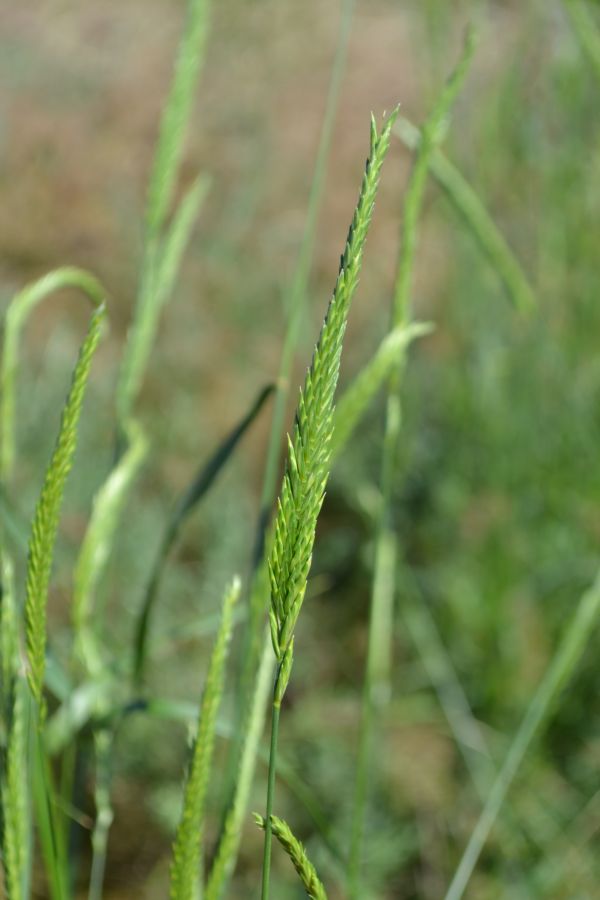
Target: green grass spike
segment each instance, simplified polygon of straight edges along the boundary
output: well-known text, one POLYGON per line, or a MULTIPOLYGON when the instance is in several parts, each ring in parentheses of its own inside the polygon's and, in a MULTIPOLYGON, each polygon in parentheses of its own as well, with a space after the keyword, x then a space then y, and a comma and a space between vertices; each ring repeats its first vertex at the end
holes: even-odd
POLYGON ((57 442, 46 473, 41 493, 35 512, 30 537, 27 573, 25 611, 27 656, 28 660, 28 682, 35 701, 41 707, 45 665, 46 633, 46 613, 49 581, 60 512, 66 480, 72 464, 77 441, 77 429, 93 356, 99 341, 106 308, 102 304, 94 312, 74 370, 71 387, 63 410, 57 442))
MULTIPOLYGON (((308 858, 305 848, 292 832, 288 824, 284 820, 272 815, 271 820, 272 832, 288 855, 298 874, 308 896, 312 900, 327 900, 327 895, 314 867, 308 858)), ((264 830, 266 826, 266 820, 260 815, 255 813, 254 817, 257 825, 264 830)))
POLYGON ((373 118, 371 126, 371 146, 358 202, 349 231, 334 291, 298 404, 293 437, 288 438, 288 461, 278 504, 274 540, 269 562, 271 593, 271 616, 273 644, 278 661, 282 664, 291 641, 306 589, 317 520, 323 499, 328 474, 333 426, 334 395, 338 379, 343 339, 350 305, 357 285, 365 241, 372 215, 381 168, 388 148, 395 113, 384 124, 382 131, 379 135, 373 118))
POLYGON ((200 872, 201 850, 204 826, 206 794, 211 771, 215 734, 216 716, 223 689, 225 664, 231 634, 233 610, 241 592, 241 581, 236 577, 224 594, 221 624, 212 653, 201 703, 198 728, 188 776, 185 787, 183 809, 174 844, 170 894, 171 900, 195 900, 200 872))

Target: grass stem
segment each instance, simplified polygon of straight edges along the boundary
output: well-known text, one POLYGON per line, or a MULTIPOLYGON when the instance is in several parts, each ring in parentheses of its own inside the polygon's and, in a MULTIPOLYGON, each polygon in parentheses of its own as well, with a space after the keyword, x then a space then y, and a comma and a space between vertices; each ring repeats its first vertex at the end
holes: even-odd
POLYGON ((261 900, 268 900, 270 888, 271 851, 272 843, 272 824, 271 819, 273 808, 277 760, 277 749, 280 713, 280 704, 276 699, 278 683, 282 667, 278 667, 274 687, 274 698, 272 710, 270 752, 269 757, 268 780, 266 805, 264 846, 262 879, 261 900))

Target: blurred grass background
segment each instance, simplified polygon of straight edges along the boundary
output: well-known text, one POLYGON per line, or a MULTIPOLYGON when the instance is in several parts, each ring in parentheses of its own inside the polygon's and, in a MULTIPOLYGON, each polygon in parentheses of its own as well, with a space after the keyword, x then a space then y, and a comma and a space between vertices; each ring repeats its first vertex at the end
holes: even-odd
MULTIPOLYGON (((473 72, 457 106, 446 150, 481 196, 533 282, 540 307, 529 317, 514 314, 494 273, 434 183, 428 189, 414 291, 417 316, 436 321, 436 332, 412 350, 405 391, 405 426, 396 511, 404 559, 395 636, 395 692, 383 726, 367 839, 367 869, 373 898, 440 898, 478 815, 480 803, 451 727, 464 716, 447 690, 441 699, 431 683, 426 648, 411 638, 410 604, 425 607, 496 763, 500 760, 579 595, 596 573, 600 535, 600 388, 598 278, 600 267, 600 88, 558 0, 515 2, 358 0, 310 282, 310 311, 297 370, 300 381, 334 279, 366 152, 368 115, 396 105, 413 121, 422 120, 457 54, 465 21, 474 16, 482 34, 473 72)), ((126 653, 147 569, 174 497, 264 383, 277 373, 286 295, 298 251, 340 15, 338 0, 228 0, 214 5, 208 52, 186 155, 187 178, 206 170, 213 183, 173 301, 167 309, 139 410, 153 441, 152 458, 129 510, 104 592, 111 640, 126 653)), ((170 0, 107 0, 97 5, 33 0, 0 9, 0 294, 3 306, 21 284, 64 262, 88 267, 109 287, 111 332, 96 361, 68 500, 52 597, 50 635, 56 647, 67 642, 71 568, 83 534, 92 495, 111 465, 115 371, 133 304, 145 190, 157 124, 182 23, 183 4, 170 0)), ((321 520, 306 615, 300 620, 296 669, 281 739, 281 752, 318 797, 338 842, 348 833, 370 591, 372 498, 378 479, 383 404, 374 408, 334 473, 321 520)), ((470 887, 470 897, 598 897, 600 716, 597 636, 543 739, 530 755, 470 887)), ((210 639, 204 635, 232 567, 248 572, 268 424, 265 416, 185 532, 164 578, 154 636, 152 687, 158 695, 197 702, 210 639)), ((106 897, 163 897, 186 750, 185 729, 140 717, 128 718, 119 735, 106 897)), ((20 398, 20 507, 29 516, 36 498, 70 371, 85 315, 65 297, 40 310, 29 330, 20 398)), ((409 155, 397 141, 385 171, 357 303, 352 310, 343 379, 355 372, 385 334, 409 155)), ((335 897, 338 869, 306 810, 282 780, 277 810, 292 822, 335 897)), ((261 836, 249 820, 231 896, 252 896, 258 880, 261 836)), ((286 858, 274 854, 277 900, 301 896, 286 858)), ((263 808, 265 767, 256 778, 254 805, 263 808)), ((216 812, 223 785, 213 785, 216 812)))

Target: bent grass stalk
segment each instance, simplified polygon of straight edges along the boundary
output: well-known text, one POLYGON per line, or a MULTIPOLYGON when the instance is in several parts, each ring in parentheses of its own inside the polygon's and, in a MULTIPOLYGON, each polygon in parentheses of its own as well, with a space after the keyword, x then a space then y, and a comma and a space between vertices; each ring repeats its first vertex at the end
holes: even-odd
POLYGON ((486 841, 517 773, 532 743, 546 722, 559 695, 573 675, 600 617, 600 573, 594 583, 582 596, 550 664, 526 712, 507 754, 503 765, 488 795, 487 800, 447 892, 445 900, 460 900, 470 879, 486 841))
POLYGON ((204 826, 206 794, 211 770, 215 735, 216 716, 223 689, 225 665, 231 634, 234 607, 239 597, 241 586, 240 578, 235 578, 224 594, 221 623, 210 661, 200 708, 198 727, 189 771, 184 792, 183 810, 174 842, 170 892, 171 900, 193 900, 197 894, 204 826))
MULTIPOLYGON (((391 644, 396 565, 396 538, 391 520, 392 495, 397 473, 396 458, 401 426, 400 386, 404 362, 402 358, 391 376, 388 389, 385 427, 381 465, 380 488, 381 499, 375 539, 375 553, 366 669, 362 705, 354 806, 347 882, 350 898, 358 898, 360 891, 359 881, 369 774, 371 766, 375 706, 386 703, 390 690, 391 644)), ((410 296, 417 241, 418 224, 431 154, 444 135, 450 111, 466 76, 474 52, 475 38, 473 30, 468 30, 462 55, 425 124, 406 193, 398 270, 394 287, 392 307, 392 327, 407 326, 412 318, 410 296)))
POLYGON ((267 900, 270 886, 271 830, 280 706, 290 677, 293 661, 294 631, 304 598, 311 561, 317 520, 323 500, 329 471, 330 446, 333 429, 334 394, 339 374, 343 339, 350 305, 357 285, 364 246, 372 215, 382 165, 389 145, 395 113, 385 123, 379 135, 374 118, 371 123, 370 151, 357 205, 349 231, 334 291, 298 404, 292 439, 288 437, 287 465, 278 502, 273 544, 269 560, 271 599, 269 614, 272 641, 277 663, 277 670, 274 684, 262 886, 262 900, 267 900))
POLYGON ((30 315, 39 304, 50 295, 66 288, 74 288, 82 292, 96 308, 101 305, 106 295, 102 286, 96 278, 84 270, 74 267, 62 267, 51 272, 24 288, 14 297, 9 306, 5 317, 3 347, 0 380, 0 416, 1 426, 0 479, 5 486, 10 479, 14 464, 16 439, 15 434, 15 396, 19 357, 19 346, 23 329, 30 315))

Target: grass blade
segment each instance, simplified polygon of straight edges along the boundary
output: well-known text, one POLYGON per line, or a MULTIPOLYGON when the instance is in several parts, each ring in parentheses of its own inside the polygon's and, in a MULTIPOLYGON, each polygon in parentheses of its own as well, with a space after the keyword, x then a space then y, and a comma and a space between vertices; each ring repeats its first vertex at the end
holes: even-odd
POLYGON ((354 379, 342 395, 336 407, 334 418, 334 430, 331 449, 332 457, 339 454, 351 436, 376 394, 388 379, 403 353, 414 339, 431 332, 432 326, 428 323, 415 323, 406 327, 400 326, 392 331, 384 338, 374 355, 354 379))
POLYGON ((184 196, 175 213, 171 226, 162 242, 152 241, 146 247, 144 264, 136 308, 125 351, 117 391, 117 409, 121 428, 127 428, 127 422, 131 415, 132 408, 141 386, 157 331, 160 313, 172 294, 181 263, 209 185, 209 180, 204 174, 197 178, 184 196))
POLYGON ((158 550, 144 597, 140 614, 136 627, 134 667, 134 680, 138 686, 143 683, 147 653, 148 636, 151 618, 163 569, 169 553, 176 540, 182 526, 188 517, 211 488, 234 452, 240 441, 256 419, 274 390, 274 385, 268 385, 259 392, 250 409, 219 445, 206 463, 202 465, 176 504, 166 528, 164 536, 158 550))
POLYGON ((203 60, 208 28, 209 0, 188 0, 186 21, 184 25, 169 94, 162 116, 160 131, 149 188, 146 215, 146 227, 149 238, 156 237, 160 234, 170 209, 183 153, 187 125, 190 119, 198 75, 203 60))
POLYGON ((103 668, 92 626, 94 600, 97 588, 105 571, 127 494, 146 458, 148 450, 147 440, 139 425, 132 422, 129 428, 128 449, 95 496, 92 514, 78 558, 74 576, 74 590, 72 614, 75 644, 79 658, 89 674, 98 675, 103 668))
POLYGON ((538 735, 557 701, 559 695, 573 675, 586 647, 600 614, 600 574, 593 585, 583 594, 550 664, 528 708, 510 747, 502 767, 488 795, 487 800, 446 895, 446 900, 460 900, 477 863, 478 859, 503 804, 509 789, 533 740, 538 735))
POLYGON ((185 787, 183 810, 174 843, 170 895, 173 900, 193 900, 196 894, 199 876, 204 823, 206 793, 211 770, 215 734, 216 716, 223 688, 225 663, 232 625, 233 610, 242 586, 236 577, 224 595, 222 621, 211 657, 201 704, 197 736, 195 741, 189 773, 185 787))
MULTIPOLYGON (((297 872, 309 898, 313 900, 327 900, 327 895, 314 867, 310 861, 303 846, 294 836, 289 826, 284 820, 272 815, 271 820, 271 830, 289 857, 297 872)), ((266 828, 266 820, 256 812, 254 815, 256 824, 265 831, 266 828)))
POLYGON ((103 303, 94 312, 74 370, 71 388, 63 410, 57 442, 49 464, 32 523, 27 572, 25 611, 27 656, 28 660, 28 682, 35 702, 41 710, 45 663, 47 595, 55 542, 65 483, 72 464, 77 440, 77 429, 92 359, 100 338, 105 309, 103 303))
MULTIPOLYGON (((437 147, 431 154, 429 164, 430 172, 445 192, 452 205, 464 221, 505 287, 507 293, 515 308, 523 311, 533 308, 536 303, 534 292, 520 264, 475 191, 461 173, 437 147)), ((421 132, 406 119, 399 117, 394 131, 409 149, 417 152, 421 141, 421 132)))
MULTIPOLYGON (((375 538, 375 553, 366 668, 363 692, 353 818, 348 873, 348 892, 351 900, 358 898, 361 890, 359 882, 369 775, 371 767, 375 707, 386 702, 390 692, 390 679, 393 606, 396 571, 396 538, 391 521, 392 494, 396 479, 396 458, 401 426, 400 386, 403 367, 403 357, 389 379, 385 427, 381 464, 380 491, 381 499, 375 538)), ((407 326, 411 320, 411 288, 418 233, 418 226, 431 154, 444 135, 450 111, 466 76, 474 52, 475 40, 474 32, 469 29, 461 58, 442 91, 422 130, 422 139, 415 159, 406 194, 399 261, 392 302, 392 327, 407 326)))

